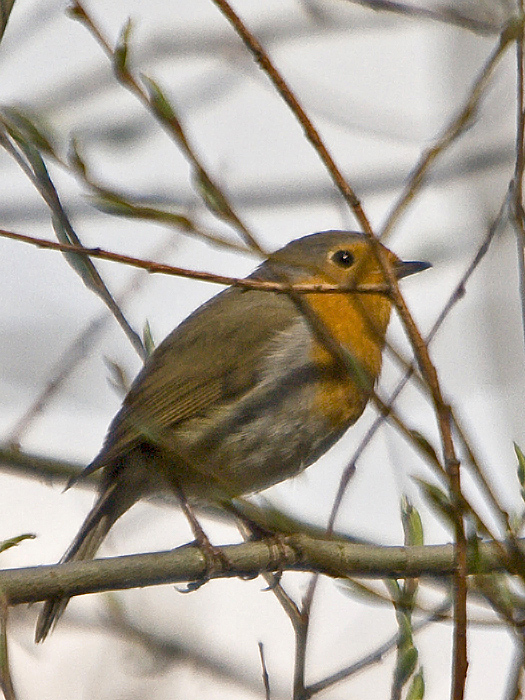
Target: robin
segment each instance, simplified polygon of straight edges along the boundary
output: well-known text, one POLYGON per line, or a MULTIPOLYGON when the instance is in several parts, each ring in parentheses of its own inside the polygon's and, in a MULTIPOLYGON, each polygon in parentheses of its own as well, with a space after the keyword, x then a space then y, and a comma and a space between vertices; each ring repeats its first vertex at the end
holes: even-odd
MULTIPOLYGON (((111 424, 102 449, 82 474, 102 470, 98 498, 62 561, 92 559, 114 522, 140 498, 168 489, 191 502, 222 502, 261 490, 301 472, 325 453, 362 414, 381 368, 383 348, 392 305, 381 266, 367 238, 356 232, 329 231, 309 235, 294 241, 271 255, 248 279, 294 283, 327 283, 350 287, 375 285, 380 291, 291 294, 230 287, 197 309, 160 344, 143 366, 111 424), (334 343, 352 362, 341 363, 341 352, 334 352, 334 343)), ((37 622, 36 641, 43 640, 65 608, 68 598, 47 600, 37 622)), ((401 261, 393 252, 382 248, 398 279, 430 267, 427 263, 401 261)))

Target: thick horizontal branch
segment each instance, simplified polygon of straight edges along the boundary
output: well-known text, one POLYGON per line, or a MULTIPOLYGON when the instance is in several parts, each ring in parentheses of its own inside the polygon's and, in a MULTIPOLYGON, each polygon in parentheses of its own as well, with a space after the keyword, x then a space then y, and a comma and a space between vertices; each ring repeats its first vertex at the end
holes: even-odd
MULTIPOLYGON (((200 581, 208 575, 212 578, 255 577, 261 573, 287 570, 317 572, 336 578, 355 576, 382 578, 390 577, 401 578, 425 576, 448 576, 454 573, 454 550, 452 545, 404 547, 362 545, 295 534, 280 538, 278 543, 273 539, 221 547, 224 558, 218 557, 211 573, 207 569, 206 558, 198 547, 188 545, 169 551, 54 565, 4 570, 0 572, 0 590, 11 604, 34 602, 61 595, 73 596, 90 593, 182 582, 200 581)), ((504 569, 504 560, 496 543, 480 543, 468 559, 468 574, 488 573, 504 569)))

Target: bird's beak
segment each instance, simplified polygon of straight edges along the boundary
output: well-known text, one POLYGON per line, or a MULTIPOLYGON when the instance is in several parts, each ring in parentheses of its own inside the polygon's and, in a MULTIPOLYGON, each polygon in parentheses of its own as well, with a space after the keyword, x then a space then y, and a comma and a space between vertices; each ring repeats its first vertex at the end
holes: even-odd
POLYGON ((403 261, 401 260, 396 263, 395 268, 396 275, 399 280, 405 277, 425 270, 433 266, 429 262, 416 261, 403 261))

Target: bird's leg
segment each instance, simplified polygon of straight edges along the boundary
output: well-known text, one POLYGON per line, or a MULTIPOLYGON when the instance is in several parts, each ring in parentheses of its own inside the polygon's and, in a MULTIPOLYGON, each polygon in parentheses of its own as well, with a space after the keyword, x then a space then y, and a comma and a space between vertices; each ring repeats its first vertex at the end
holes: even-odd
MULTIPOLYGON (((284 556, 285 540, 286 534, 273 531, 265 526, 257 522, 230 501, 223 506, 237 519, 239 529, 243 538, 247 541, 252 541, 265 540, 270 548, 272 554, 272 558, 277 564, 276 570, 272 573, 266 575, 271 578, 268 587, 268 591, 279 586, 283 574, 282 563, 284 556)), ((246 578, 256 578, 259 574, 255 574, 246 578)))
POLYGON ((201 550, 206 561, 206 572, 200 580, 189 583, 186 588, 181 592, 193 592, 209 581, 213 577, 213 573, 218 570, 231 567, 231 564, 223 552, 212 544, 199 522, 182 488, 177 486, 177 495, 183 512, 192 530, 195 539, 195 543, 201 550))

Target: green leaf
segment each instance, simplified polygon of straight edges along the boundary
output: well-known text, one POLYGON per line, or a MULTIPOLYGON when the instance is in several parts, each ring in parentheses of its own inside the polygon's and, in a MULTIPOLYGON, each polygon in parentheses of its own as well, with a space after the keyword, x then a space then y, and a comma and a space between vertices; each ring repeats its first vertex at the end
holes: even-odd
POLYGON ((149 321, 146 320, 143 331, 143 341, 147 356, 148 357, 154 352, 155 348, 155 343, 153 338, 149 321))
POLYGON ((387 588, 388 589, 394 605, 397 605, 400 601, 402 597, 402 592, 401 587, 398 580, 393 578, 389 579, 385 579, 384 582, 387 588))
POLYGON ((109 371, 108 382, 120 397, 123 398, 128 392, 131 386, 131 382, 123 366, 116 362, 106 357, 105 356, 104 361, 109 371))
POLYGON ((202 168, 196 168, 193 175, 197 188, 205 203, 212 212, 223 218, 229 219, 231 215, 231 209, 223 194, 216 186, 202 168))
POLYGON ((97 186, 96 194, 87 196, 91 204, 102 212, 113 215, 127 217, 136 217, 134 205, 115 193, 108 190, 103 190, 97 186))
POLYGON ((421 517, 418 511, 410 502, 407 497, 403 496, 401 503, 401 515, 405 538, 405 544, 408 546, 422 546, 424 543, 424 532, 421 517))
POLYGON ((87 180, 88 178, 88 170, 84 160, 80 154, 76 137, 72 137, 69 144, 68 155, 68 161, 72 169, 82 175, 83 178, 87 180))
POLYGON ((518 462, 517 474, 521 487, 521 494, 524 501, 525 499, 525 456, 523 452, 519 446, 514 441, 514 448, 515 452, 518 462))
POLYGON ((152 105, 157 115, 164 121, 174 128, 177 133, 178 138, 182 140, 185 145, 186 139, 179 120, 172 105, 157 82, 153 79, 145 74, 141 74, 141 78, 145 85, 152 105))
POLYGON ((10 127, 10 133, 16 139, 15 135, 11 130, 17 129, 18 137, 33 144, 38 150, 56 158, 56 149, 53 143, 53 138, 49 132, 49 129, 40 122, 34 117, 30 117, 28 113, 17 107, 5 107, 1 110, 5 121, 9 122, 6 126, 10 127))
POLYGON ((481 540, 470 517, 465 518, 466 524, 466 540, 469 560, 473 573, 480 569, 482 563, 482 559, 479 547, 481 540))
POLYGON ((430 504, 437 512, 439 514, 446 525, 454 527, 455 521, 454 509, 447 494, 438 486, 418 477, 413 477, 413 478, 425 494, 430 504))
POLYGON ((4 120, 4 124, 7 131, 25 156, 34 173, 39 185, 45 193, 49 193, 49 184, 50 180, 47 168, 38 148, 32 140, 31 134, 30 134, 13 121, 8 120, 4 120))
POLYGON ((366 604, 381 605, 381 606, 390 605, 390 601, 387 601, 383 595, 367 587, 360 582, 350 578, 344 578, 337 584, 342 593, 366 604))
POLYGON ((122 77, 128 70, 129 45, 132 29, 132 22, 129 17, 126 23, 120 33, 114 53, 113 62, 114 70, 118 77, 122 77))
POLYGON ((418 661, 418 650, 413 646, 409 646, 399 651, 398 660, 394 674, 394 682, 397 687, 401 687, 406 684, 406 683, 414 671, 418 661))
POLYGON ((411 620, 410 616, 403 612, 398 611, 397 616, 397 621, 399 628, 398 648, 403 649, 406 647, 413 647, 413 633, 411 620))
POLYGON ((423 434, 416 430, 413 429, 409 431, 414 441, 422 452, 423 452, 430 462, 440 467, 441 467, 441 463, 437 455, 436 451, 429 441, 423 434))
POLYGON ((142 220, 151 221, 188 230, 192 230, 193 226, 192 222, 186 215, 179 213, 144 205, 130 200, 116 192, 97 186, 95 195, 89 196, 90 202, 98 209, 111 215, 126 217, 142 220))
POLYGON ((8 549, 18 545, 25 540, 31 539, 35 539, 37 535, 30 533, 25 533, 0 542, 0 552, 6 551, 8 549))
POLYGON ((422 700, 424 696, 425 692, 425 686, 423 674, 423 670, 421 667, 418 672, 414 676, 411 683, 409 690, 406 696, 406 700, 422 700))

